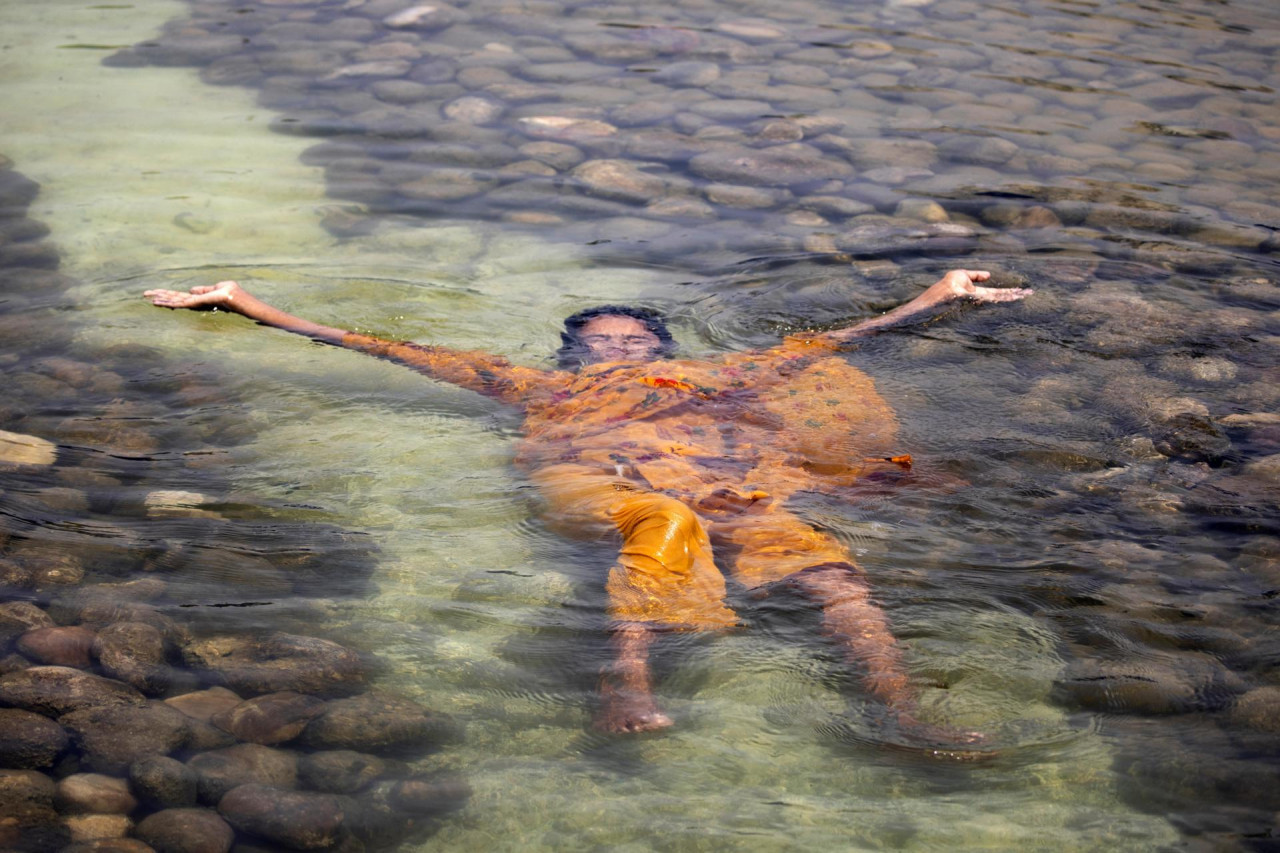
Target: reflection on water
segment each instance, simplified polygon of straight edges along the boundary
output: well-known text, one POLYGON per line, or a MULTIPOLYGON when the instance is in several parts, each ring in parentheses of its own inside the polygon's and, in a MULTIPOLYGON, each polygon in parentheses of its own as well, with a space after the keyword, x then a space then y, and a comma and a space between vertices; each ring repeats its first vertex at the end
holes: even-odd
POLYGON ((182 608, 197 635, 310 627, 383 659, 379 683, 467 721, 466 738, 419 766, 465 771, 475 794, 423 847, 1152 849, 1180 842, 1230 850, 1266 844, 1275 828, 1277 515, 1276 236, 1275 12, 1264 4, 896 3, 686 3, 656 8, 597 3, 210 2, 87 8, 9 4, 13 38, 3 57, 6 154, 43 186, 32 210, 62 249, 62 278, 31 248, 3 250, 4 383, 0 428, 76 448, 54 468, 0 472, 1 546, 11 595, 58 609, 59 553, 87 554, 84 583, 130 581, 141 557, 183 564, 165 601, 270 606, 182 608), (388 366, 257 329, 233 317, 162 314, 135 301, 138 290, 243 278, 293 312, 378 334, 494 350, 526 365, 549 366, 560 317, 592 303, 640 300, 670 313, 684 352, 697 356, 766 345, 793 329, 844 323, 900 304, 950 265, 993 268, 998 282, 1038 288, 1027 303, 967 312, 867 341, 852 357, 895 407, 916 466, 966 485, 886 494, 858 503, 806 498, 803 511, 851 545, 905 644, 930 720, 988 731, 1001 750, 990 762, 952 766, 883 747, 874 719, 847 710, 859 692, 787 607, 747 609, 750 631, 679 640, 659 658, 661 698, 680 724, 664 737, 618 742, 586 730, 595 673, 603 659, 598 574, 609 548, 562 541, 534 518, 530 490, 508 467, 519 420, 499 406, 388 366))

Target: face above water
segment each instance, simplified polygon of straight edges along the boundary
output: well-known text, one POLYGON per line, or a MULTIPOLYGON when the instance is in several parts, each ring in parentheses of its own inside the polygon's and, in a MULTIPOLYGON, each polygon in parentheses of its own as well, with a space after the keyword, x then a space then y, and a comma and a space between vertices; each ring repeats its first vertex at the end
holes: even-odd
POLYGON ((587 363, 594 364, 612 361, 653 361, 661 355, 662 342, 655 334, 648 330, 643 322, 636 318, 618 315, 602 315, 591 319, 582 327, 579 338, 587 353, 587 363))

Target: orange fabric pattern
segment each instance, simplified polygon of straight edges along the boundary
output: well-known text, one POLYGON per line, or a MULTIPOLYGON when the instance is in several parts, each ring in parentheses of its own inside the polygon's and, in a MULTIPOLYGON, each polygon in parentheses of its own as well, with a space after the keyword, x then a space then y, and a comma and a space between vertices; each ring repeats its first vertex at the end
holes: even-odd
POLYGON ((576 373, 517 367, 493 355, 386 341, 352 333, 342 340, 345 346, 396 361, 428 375, 523 407, 526 431, 515 460, 544 495, 549 516, 570 532, 586 536, 615 531, 621 539, 620 554, 606 581, 611 619, 679 630, 728 628, 737 620, 725 603, 725 579, 716 563, 712 543, 734 554, 728 573, 749 589, 771 583, 811 566, 852 560, 839 541, 787 510, 787 499, 800 491, 832 491, 851 486, 870 471, 910 467, 910 457, 896 453, 897 420, 866 374, 850 365, 829 346, 796 336, 769 350, 730 354, 713 361, 671 360, 593 364, 576 373))

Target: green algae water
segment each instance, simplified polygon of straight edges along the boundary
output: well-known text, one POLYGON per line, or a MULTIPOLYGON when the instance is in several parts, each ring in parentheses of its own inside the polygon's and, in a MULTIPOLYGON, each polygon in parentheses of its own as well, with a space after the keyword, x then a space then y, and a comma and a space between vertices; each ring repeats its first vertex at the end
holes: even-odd
MULTIPOLYGON (((303 602, 250 575, 237 579, 251 608, 222 611, 220 625, 242 632, 298 623, 379 657, 378 684, 464 721, 465 737, 420 764, 464 773, 474 791, 467 805, 406 850, 1266 849, 1275 843, 1280 713, 1273 602, 1280 579, 1278 532, 1277 227, 1276 13, 1263 2, 1139 4, 912 2, 680 3, 659 8, 603 3, 213 2, 5 4, 0 69, 3 153, 42 187, 29 215, 46 223, 76 286, 59 315, 80 347, 147 346, 120 399, 148 401, 150 382, 192 375, 216 378, 216 390, 168 402, 185 429, 223 437, 200 446, 224 484, 165 482, 216 515, 339 525, 376 549, 371 587, 350 595, 336 583, 303 602), (678 724, 662 736, 618 740, 590 730, 593 686, 605 653, 600 588, 610 546, 562 541, 536 515, 536 495, 510 466, 520 418, 498 405, 394 367, 217 314, 168 313, 145 304, 140 291, 237 279, 274 304, 317 321, 389 337, 495 351, 518 363, 549 368, 562 317, 591 304, 638 301, 670 313, 684 353, 701 356, 765 345, 798 328, 844 324, 893 307, 951 267, 992 268, 998 282, 1036 287, 1026 303, 968 311, 869 340, 852 356, 896 409, 918 467, 948 474, 959 488, 807 502, 805 513, 851 546, 900 639, 928 721, 987 732, 994 755, 960 763, 888 747, 850 679, 796 613, 742 607, 749 629, 724 637, 679 637, 657 657, 659 699, 678 724)), ((39 384, 19 376, 26 339, 5 347, 15 395, 40 415, 39 384)), ((25 309, 33 338, 56 318, 35 301, 25 309)))

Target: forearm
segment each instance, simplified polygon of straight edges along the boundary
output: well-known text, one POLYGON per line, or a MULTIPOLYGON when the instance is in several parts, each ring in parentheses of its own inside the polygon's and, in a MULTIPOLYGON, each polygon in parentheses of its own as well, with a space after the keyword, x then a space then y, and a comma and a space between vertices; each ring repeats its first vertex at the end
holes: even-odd
POLYGON ((239 314, 262 324, 329 343, 340 345, 347 334, 346 330, 315 323, 290 314, 266 303, 241 288, 233 292, 220 307, 239 314))
POLYGON ((922 321, 937 314, 943 308, 959 300, 965 300, 980 303, 1017 301, 1034 293, 1030 288, 1000 288, 982 287, 977 284, 990 279, 990 273, 984 270, 951 270, 914 299, 880 316, 863 321, 852 326, 817 335, 816 339, 838 346, 859 338, 891 327, 922 321))

